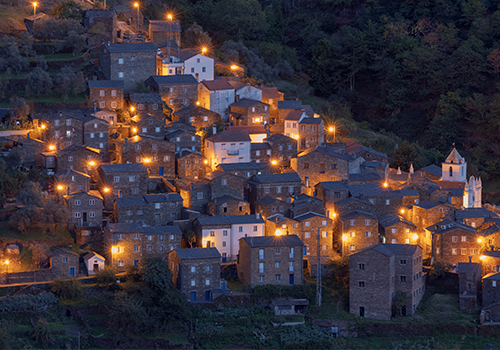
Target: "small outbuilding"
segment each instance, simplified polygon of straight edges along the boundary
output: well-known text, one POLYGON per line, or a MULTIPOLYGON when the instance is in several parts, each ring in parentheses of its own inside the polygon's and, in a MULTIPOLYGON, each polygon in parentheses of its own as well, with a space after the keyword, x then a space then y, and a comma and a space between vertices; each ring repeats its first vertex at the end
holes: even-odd
POLYGON ((92 252, 84 256, 84 262, 87 268, 88 275, 93 275, 97 273, 99 271, 103 270, 105 266, 105 261, 106 259, 102 256, 94 252, 92 252))

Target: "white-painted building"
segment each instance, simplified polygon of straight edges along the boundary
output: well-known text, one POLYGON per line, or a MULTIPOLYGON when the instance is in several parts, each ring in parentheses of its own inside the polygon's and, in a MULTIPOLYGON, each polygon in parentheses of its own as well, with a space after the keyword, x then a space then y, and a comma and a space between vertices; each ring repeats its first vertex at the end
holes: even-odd
POLYGON ((227 130, 213 135, 205 139, 205 148, 204 153, 205 157, 208 161, 213 172, 216 169, 219 164, 235 163, 245 163, 251 161, 251 139, 247 130, 227 130))
POLYGON ((217 80, 207 81, 202 81, 198 86, 198 93, 199 105, 203 107, 219 114, 224 121, 228 121, 228 112, 229 106, 235 102, 235 89, 226 79, 218 79, 217 80))
POLYGON ((301 120, 308 117, 306 113, 303 111, 291 111, 284 120, 284 135, 297 140, 299 139, 299 124, 301 120))
POLYGON ((105 268, 105 258, 102 256, 94 252, 92 252, 84 256, 84 262, 87 268, 88 274, 89 275, 93 275, 102 270, 105 268))
POLYGON ((239 82, 233 81, 229 81, 229 82, 235 89, 235 93, 239 98, 239 100, 248 99, 254 100, 262 102, 262 90, 251 85, 239 82))
POLYGON ((162 53, 158 53, 158 57, 161 62, 158 66, 157 75, 174 75, 191 74, 196 78, 198 82, 205 80, 211 81, 214 80, 214 61, 212 58, 196 53, 186 51, 174 52, 174 53, 169 56, 162 53))
POLYGON ((239 250, 239 238, 248 237, 265 236, 265 220, 258 214, 252 215, 213 216, 198 218, 195 223, 197 238, 201 239, 203 248, 214 247, 218 249, 222 256, 222 262, 231 261, 236 260, 239 250))

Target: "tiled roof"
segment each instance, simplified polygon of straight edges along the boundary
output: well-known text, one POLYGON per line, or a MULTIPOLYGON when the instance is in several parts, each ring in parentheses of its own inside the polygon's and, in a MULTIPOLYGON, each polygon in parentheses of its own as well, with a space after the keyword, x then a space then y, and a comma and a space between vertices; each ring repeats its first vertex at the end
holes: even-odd
POLYGON ((218 80, 208 81, 205 80, 201 82, 207 89, 212 91, 227 90, 234 90, 233 86, 228 82, 224 79, 216 79, 218 80))
POLYGON ((266 130, 264 126, 256 125, 251 125, 247 126, 230 126, 226 129, 229 130, 247 130, 250 135, 253 134, 265 134, 266 132, 266 130))
POLYGON ((443 205, 443 203, 440 203, 432 202, 428 200, 422 200, 424 201, 420 201, 417 205, 416 203, 415 206, 425 209, 430 209, 440 205, 443 205))
POLYGON ((481 265, 478 263, 464 263, 459 262, 458 265, 458 273, 477 273, 479 274, 481 270, 481 265))
POLYGON ((264 219, 260 215, 256 214, 250 215, 239 215, 217 216, 213 216, 201 217, 197 219, 201 225, 215 225, 248 224, 252 224, 265 223, 264 219))
POLYGON ((174 250, 181 260, 192 259, 218 258, 222 257, 217 249, 218 248, 188 248, 186 249, 176 249, 174 250))
POLYGON ((137 223, 108 223, 107 226, 111 233, 125 233, 142 232, 143 230, 143 226, 137 223))
POLYGON ((267 174, 262 174, 254 175, 251 180, 251 182, 258 184, 270 183, 287 182, 301 182, 301 178, 300 177, 296 172, 291 172, 289 173, 267 174))
POLYGON ((256 100, 244 98, 231 104, 230 107, 248 108, 253 106, 257 104, 265 104, 261 102, 256 100))
POLYGON ((161 85, 167 85, 188 84, 198 84, 198 82, 194 77, 192 74, 182 74, 184 75, 179 74, 179 75, 157 76, 152 76, 147 80, 152 79, 156 84, 161 85))
POLYGON ((155 45, 151 42, 148 42, 144 43, 120 43, 116 44, 104 45, 111 53, 130 52, 146 52, 151 51, 156 53, 157 49, 155 45))
POLYGON ((64 198, 71 197, 77 197, 83 195, 97 198, 103 200, 103 198, 100 193, 99 191, 93 190, 86 192, 85 192, 81 190, 79 191, 73 192, 68 195, 65 195, 64 198))
POLYGON ((247 130, 225 130, 220 133, 214 134, 206 139, 212 142, 247 142, 251 141, 251 139, 247 130))
POLYGON ((379 173, 375 172, 371 173, 370 171, 370 173, 350 174, 348 176, 348 181, 356 182, 361 181, 379 181, 383 179, 381 175, 379 173))
POLYGON ((292 111, 288 113, 284 120, 287 121, 299 121, 300 119, 304 113, 303 111, 292 111))
POLYGON ((442 175, 442 168, 436 165, 432 164, 432 165, 427 166, 420 169, 422 171, 426 172, 435 176, 441 177, 442 175))
POLYGON ((263 100, 272 99, 279 99, 280 97, 278 89, 275 87, 267 87, 261 86, 260 88, 262 91, 262 98, 263 100))
POLYGON ((339 219, 343 221, 350 220, 360 216, 365 217, 367 217, 371 219, 376 220, 376 218, 373 214, 366 212, 358 210, 354 210, 347 213, 343 214, 339 216, 339 219))
POLYGON ((225 195, 222 196, 217 198, 216 197, 213 201, 213 204, 218 205, 220 205, 228 202, 229 201, 233 200, 240 201, 244 201, 241 199, 239 199, 233 196, 225 195))
POLYGON ((416 226, 411 222, 406 220, 400 216, 393 214, 387 214, 383 216, 378 219, 380 225, 385 228, 393 225, 400 222, 404 223, 415 228, 416 226))
POLYGON ((453 149, 446 159, 445 162, 448 163, 452 163, 459 164, 463 157, 460 155, 456 149, 457 148, 453 148, 453 149))
POLYGON ((74 252, 64 248, 60 248, 58 249, 53 251, 48 254, 51 258, 52 257, 60 255, 70 255, 79 256, 78 254, 74 252))
POLYGON ((206 116, 213 115, 218 115, 218 113, 209 110, 200 106, 199 106, 191 104, 175 112, 174 115, 179 116, 187 116, 189 117, 195 115, 208 115, 206 116))
POLYGON ((180 21, 178 20, 149 20, 149 25, 152 31, 155 32, 172 32, 176 31, 180 32, 181 30, 180 21))
POLYGON ((162 235, 160 234, 168 235, 173 234, 182 235, 182 232, 179 226, 156 226, 154 227, 143 227, 143 234, 146 235, 162 235))
POLYGON ((133 93, 131 94, 130 95, 130 99, 132 103, 156 103, 161 104, 162 102, 160 95, 157 93, 133 93))
POLYGON ((241 238, 248 246, 253 247, 271 247, 294 246, 301 246, 304 244, 297 235, 283 235, 281 236, 277 236, 245 237, 241 238))
POLYGON ((112 88, 123 89, 124 87, 124 81, 122 80, 89 80, 88 82, 89 88, 112 88))
POLYGON ((268 165, 264 163, 246 162, 242 162, 244 163, 227 163, 219 164, 219 167, 225 172, 237 171, 252 170, 256 170, 258 171, 266 168, 268 165))
POLYGON ((264 141, 273 143, 276 142, 283 140, 294 141, 293 139, 285 135, 281 134, 274 134, 269 137, 267 137, 264 141))
POLYGON ((302 101, 300 100, 287 100, 285 101, 278 101, 278 108, 281 109, 302 109, 302 101))
POLYGON ((413 255, 417 249, 418 247, 417 245, 399 244, 377 244, 377 245, 369 248, 367 249, 372 249, 377 251, 387 256, 402 255, 413 255))
POLYGON ((119 172, 147 172, 147 170, 143 164, 141 163, 126 163, 122 164, 103 164, 100 166, 102 169, 104 173, 119 172))

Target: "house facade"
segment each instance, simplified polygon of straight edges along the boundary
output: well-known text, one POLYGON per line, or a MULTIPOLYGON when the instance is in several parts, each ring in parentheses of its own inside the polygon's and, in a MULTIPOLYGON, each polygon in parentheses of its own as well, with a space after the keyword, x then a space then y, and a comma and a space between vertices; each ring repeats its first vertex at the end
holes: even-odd
POLYGON ((93 103, 95 103, 96 108, 103 109, 115 110, 123 108, 123 103, 124 97, 123 93, 124 85, 124 80, 88 80, 89 94, 89 100, 93 103))
POLYGON ((205 139, 205 156, 207 159, 212 170, 215 170, 219 164, 234 163, 243 163, 250 162, 250 158, 251 140, 247 130, 226 130, 224 131, 213 135, 205 139))

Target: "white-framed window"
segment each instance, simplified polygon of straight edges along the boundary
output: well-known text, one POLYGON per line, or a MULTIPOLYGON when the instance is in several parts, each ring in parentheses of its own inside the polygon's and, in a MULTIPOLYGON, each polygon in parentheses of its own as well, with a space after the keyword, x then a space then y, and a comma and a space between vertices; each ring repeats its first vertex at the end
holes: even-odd
POLYGON ((135 252, 139 252, 139 246, 134 246, 133 251, 135 252))
POLYGON ((461 236, 461 242, 467 242, 467 237, 465 236, 461 236))
POLYGON ((366 226, 370 225, 370 220, 368 219, 365 220, 365 224, 366 226))
POLYGON ((310 238, 310 232, 305 232, 305 238, 310 238))
POLYGON ((135 182, 135 176, 129 176, 129 182, 135 182))
POLYGON ((458 237, 456 236, 452 236, 452 242, 455 243, 458 241, 458 237))
POLYGON ((89 217, 91 218, 95 218, 95 212, 89 212, 89 217))
POLYGON ((226 247, 226 241, 223 241, 222 243, 222 247, 226 247))
POLYGON ((265 271, 264 263, 262 262, 260 262, 259 265, 259 273, 264 273, 265 271))
POLYGON ((227 179, 222 179, 221 183, 223 187, 224 186, 227 186, 227 179))
POLYGON ((191 282, 191 286, 196 286, 196 282, 195 279, 192 279, 191 282))
POLYGON ((365 235, 367 238, 371 237, 371 232, 370 231, 366 231, 365 234, 365 235))
POLYGON ((99 108, 104 109, 105 107, 106 102, 104 101, 100 101, 99 104, 99 108))
POLYGON ((161 132, 161 128, 159 127, 155 127, 155 132, 157 133, 161 132))
POLYGON ((159 104, 155 103, 153 105, 153 110, 157 110, 158 109, 158 105, 159 104))
POLYGON ((396 239, 392 239, 391 242, 393 244, 397 244, 397 240, 396 239))
POLYGON ((310 227, 310 221, 306 221, 305 223, 305 227, 310 227))
POLYGON ((68 257, 63 257, 62 259, 63 263, 68 263, 68 257))
POLYGON ((458 249, 454 248, 452 250, 452 255, 457 255, 457 250, 458 249))
POLYGON ((169 161, 169 156, 164 156, 164 161, 167 162, 169 161))
POLYGON ((59 126, 59 120, 55 120, 54 123, 55 126, 59 126))
POLYGON ((80 218, 81 217, 81 213, 79 212, 75 212, 75 218, 80 218))
POLYGON ((71 131, 69 130, 67 131, 66 132, 66 137, 71 137, 71 131))
POLYGON ((465 248, 461 248, 461 255, 467 255, 467 249, 465 248))
POLYGON ((90 199, 89 201, 89 205, 91 206, 95 205, 95 200, 94 199, 90 199))
POLYGON ((90 138, 93 138, 91 139, 95 138, 95 134, 94 133, 90 133, 90 138))
POLYGON ((155 203, 155 209, 160 209, 161 207, 161 203, 155 203))
POLYGON ((280 261, 276 261, 275 264, 275 268, 280 268, 280 264, 281 266, 280 261))
POLYGON ((205 281, 205 285, 208 286, 210 286, 210 279, 207 278, 205 281))
POLYGON ((294 261, 290 261, 289 264, 289 272, 291 272, 295 271, 294 266, 294 261))
POLYGON ((80 206, 81 205, 81 201, 79 200, 75 200, 75 206, 80 206))
POLYGON ((124 59, 123 58, 119 58, 118 60, 118 64, 121 64, 119 65, 124 64, 124 59))
POLYGON ((386 199, 386 205, 390 205, 390 199, 386 199))
POLYGON ((204 122, 208 122, 208 116, 204 116, 203 119, 204 122))
POLYGON ((124 73, 123 72, 119 72, 118 75, 119 78, 124 78, 124 73))
POLYGON ((114 178, 113 182, 117 183, 118 182, 120 181, 120 177, 118 176, 114 176, 114 178))
POLYGON ((191 266, 190 269, 191 273, 195 273, 196 271, 196 267, 195 266, 191 266))
POLYGON ((264 282, 265 280, 265 276, 264 275, 260 275, 259 278, 259 282, 264 282))
POLYGON ((66 124, 67 126, 71 126, 71 119, 66 119, 66 124))
POLYGON ((356 248, 355 249, 355 245, 350 245, 350 251, 353 252, 354 252, 356 248))
POLYGON ((68 156, 68 162, 73 162, 73 156, 68 156))
POLYGON ((201 200, 202 198, 203 200, 203 192, 198 192, 197 195, 197 199, 201 200))

